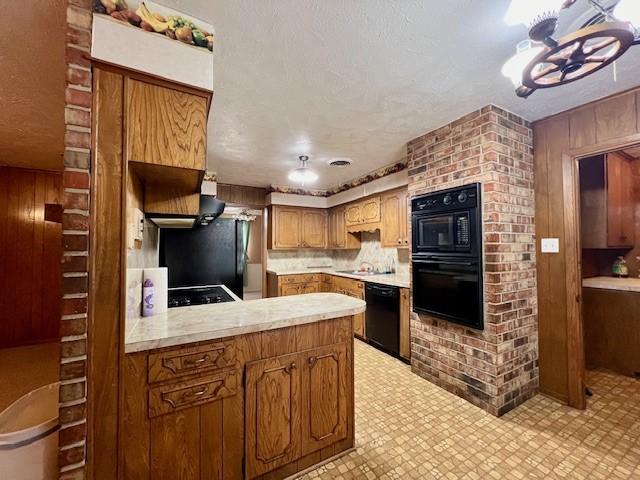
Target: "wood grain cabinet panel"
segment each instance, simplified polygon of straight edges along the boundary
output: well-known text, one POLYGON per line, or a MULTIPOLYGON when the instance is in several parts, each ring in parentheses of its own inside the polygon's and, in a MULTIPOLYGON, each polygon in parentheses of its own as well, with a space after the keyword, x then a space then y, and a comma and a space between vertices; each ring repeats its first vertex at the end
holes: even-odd
POLYGON ((207 107, 207 99, 203 96, 188 93, 134 79, 128 77, 126 85, 126 144, 128 160, 176 167, 205 170, 207 107))
POLYGON ((362 213, 362 223, 368 224, 373 223, 377 223, 381 221, 381 213, 380 198, 379 196, 375 196, 362 201, 361 211, 362 213))
POLYGON ((235 369, 217 374, 177 383, 155 387, 149 390, 149 417, 151 418, 205 403, 236 395, 237 391, 237 373, 235 369))
POLYGON ((293 354, 249 363, 246 368, 246 470, 248 478, 254 478, 300 458, 300 354, 293 354))
POLYGON ((409 244, 408 233, 408 191, 404 189, 389 193, 383 196, 381 200, 381 242, 382 246, 386 247, 407 248, 409 244))
POLYGON ((627 157, 616 153, 612 153, 586 159, 581 162, 580 177, 582 248, 598 249, 633 246, 635 242, 634 223, 634 210, 631 162, 627 157))
POLYGON ((326 211, 320 210, 303 210, 301 213, 301 246, 304 248, 327 248, 327 215, 326 211))
POLYGON ((400 333, 399 350, 400 356, 406 359, 410 359, 411 355, 410 330, 410 313, 411 309, 410 302, 410 293, 408 288, 400 288, 400 333))
POLYGON ((363 223, 362 208, 362 206, 359 202, 354 204, 350 204, 345 207, 345 222, 347 227, 357 225, 363 223))
POLYGON ((201 449, 200 440, 201 435, 200 426, 200 408, 191 408, 174 414, 157 417, 150 422, 150 434, 150 479, 157 480, 200 480, 200 471, 201 449))
POLYGON ((301 381, 302 389, 302 455, 306 455, 335 443, 345 438, 347 434, 349 387, 349 369, 347 363, 347 344, 342 344, 316 349, 305 353, 302 362, 302 377, 301 381))
POLYGON ((343 206, 333 207, 329 212, 328 248, 333 249, 359 249, 361 246, 361 242, 359 237, 347 231, 345 207, 343 206))
POLYGON ((300 210, 295 208, 277 207, 272 208, 272 230, 273 234, 272 245, 274 249, 295 249, 301 247, 301 219, 300 210))
POLYGON ((632 246, 635 242, 635 234, 633 190, 633 180, 631 160, 617 153, 611 153, 606 156, 607 170, 607 242, 609 247, 622 246, 632 246))
POLYGON ((178 378, 185 375, 202 373, 235 365, 236 359, 235 341, 230 341, 217 343, 150 354, 149 359, 148 377, 150 383, 178 378))

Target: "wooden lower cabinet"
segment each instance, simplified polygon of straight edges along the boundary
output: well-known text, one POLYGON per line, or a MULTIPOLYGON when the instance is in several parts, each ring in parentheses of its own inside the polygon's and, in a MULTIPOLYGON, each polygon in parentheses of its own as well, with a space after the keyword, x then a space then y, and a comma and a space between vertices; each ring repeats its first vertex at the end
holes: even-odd
POLYGON ((315 323, 147 352, 129 354, 124 358, 122 404, 120 422, 121 478, 132 480, 203 480, 281 479, 294 474, 353 447, 353 316, 315 323), (198 360, 197 355, 210 356, 224 347, 225 355, 218 354, 218 362, 202 362, 192 369, 179 371, 176 378, 169 374, 158 376, 158 362, 167 365, 170 370, 184 359, 189 365, 198 360))
POLYGON ((308 351, 303 356, 301 364, 302 429, 301 433, 302 439, 301 443, 302 455, 307 455, 346 438, 348 425, 348 403, 350 394, 349 371, 346 343, 308 351))
POLYGON ((635 377, 640 374, 640 330, 638 326, 640 322, 640 293, 636 292, 622 291, 591 288, 583 288, 583 306, 582 310, 585 346, 585 360, 587 368, 604 368, 628 376, 635 377))
POLYGON ((300 426, 300 357, 298 353, 251 363, 246 366, 246 470, 248 478, 254 478, 300 458, 301 445, 300 426))

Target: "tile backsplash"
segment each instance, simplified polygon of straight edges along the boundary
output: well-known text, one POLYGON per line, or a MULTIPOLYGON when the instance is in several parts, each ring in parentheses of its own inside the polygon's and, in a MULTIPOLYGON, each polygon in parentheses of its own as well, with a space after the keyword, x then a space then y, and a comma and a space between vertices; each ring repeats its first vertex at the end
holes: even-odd
POLYGON ((279 271, 294 271, 320 267, 328 267, 340 270, 355 269, 363 262, 371 263, 375 269, 380 270, 395 263, 396 271, 401 274, 409 274, 409 254, 407 249, 387 248, 382 247, 380 241, 380 231, 373 232, 363 232, 361 238, 361 248, 357 250, 331 250, 315 251, 311 250, 281 251, 269 250, 267 256, 267 268, 279 271))

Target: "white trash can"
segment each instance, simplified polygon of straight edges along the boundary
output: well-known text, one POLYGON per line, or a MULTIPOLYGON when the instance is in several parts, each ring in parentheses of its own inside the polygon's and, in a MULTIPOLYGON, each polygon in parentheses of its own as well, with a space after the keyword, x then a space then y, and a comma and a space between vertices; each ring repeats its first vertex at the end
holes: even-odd
POLYGON ((58 399, 59 383, 54 383, 39 388, 21 397, 0 413, 0 470, 2 479, 11 480, 53 480, 58 478, 58 431, 59 427, 58 414, 58 399))

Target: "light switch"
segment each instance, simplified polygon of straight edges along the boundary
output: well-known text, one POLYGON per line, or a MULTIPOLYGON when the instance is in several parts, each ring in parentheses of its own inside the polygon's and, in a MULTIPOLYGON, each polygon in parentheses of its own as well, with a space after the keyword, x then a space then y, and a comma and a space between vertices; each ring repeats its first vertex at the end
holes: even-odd
POLYGON ((542 238, 541 243, 541 253, 559 253, 560 249, 559 238, 542 238))

